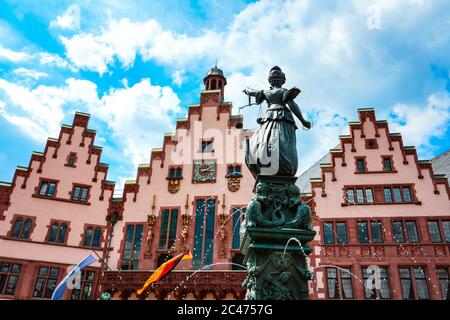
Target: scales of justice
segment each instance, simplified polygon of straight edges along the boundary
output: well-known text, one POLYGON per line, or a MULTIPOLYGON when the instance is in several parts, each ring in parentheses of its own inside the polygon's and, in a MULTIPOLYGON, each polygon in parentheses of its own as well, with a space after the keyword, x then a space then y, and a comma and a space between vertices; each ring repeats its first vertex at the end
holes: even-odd
POLYGON ((242 108, 267 102, 268 108, 263 115, 259 115, 257 122, 260 126, 256 133, 246 142, 245 163, 256 180, 253 191, 255 195, 247 206, 245 218, 241 226, 241 247, 248 274, 242 285, 247 289, 246 300, 293 300, 308 299, 308 280, 312 280, 312 274, 308 269, 306 257, 311 253, 311 249, 307 244, 316 234, 311 225, 311 215, 309 207, 300 201, 300 189, 296 186, 298 163, 295 132, 298 128, 294 119, 294 115, 306 129, 311 129, 311 123, 305 119, 294 99, 299 95, 301 89, 295 88, 287 89, 282 87, 286 80, 285 75, 278 66, 274 66, 269 73, 268 80, 271 87, 267 90, 255 90, 247 88, 243 92, 249 96, 249 104, 242 108), (250 97, 255 97, 255 103, 251 103, 250 97))

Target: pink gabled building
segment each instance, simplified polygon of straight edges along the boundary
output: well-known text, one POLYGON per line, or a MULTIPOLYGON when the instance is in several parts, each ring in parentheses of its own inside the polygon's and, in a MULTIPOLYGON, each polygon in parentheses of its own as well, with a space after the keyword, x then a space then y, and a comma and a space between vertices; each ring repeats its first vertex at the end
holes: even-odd
POLYGON ((390 133, 387 121, 376 121, 374 109, 358 109, 359 121, 349 123, 350 135, 339 136, 339 145, 300 177, 299 184, 303 192, 310 192, 303 195, 305 201, 309 201, 314 213, 317 236, 313 243, 314 253, 311 258, 311 265, 314 269, 315 279, 312 284, 312 297, 318 299, 448 299, 450 264, 450 192, 447 178, 442 174, 434 174, 432 162, 419 160, 415 147, 404 146, 400 133, 390 133), (378 265, 381 279, 381 289, 370 290, 364 287, 372 272, 369 267, 378 265))
MULTIPOLYGON (((89 115, 76 112, 72 126, 63 124, 58 139, 48 139, 43 152, 33 152, 28 167, 17 167, 12 184, 2 183, 0 187, 0 298, 31 299, 50 298, 54 288, 66 274, 71 266, 75 265, 95 249, 101 256, 106 238, 106 215, 114 189, 114 183, 106 180, 108 165, 100 162, 102 148, 94 145, 95 131, 88 129, 89 115)), ((94 299, 100 275, 100 264, 92 265, 82 273, 81 289, 66 292, 65 298, 80 299, 94 299)))
POLYGON ((166 284, 154 288, 140 298, 154 299, 181 298, 242 298, 244 293, 240 286, 245 273, 231 270, 238 269, 243 257, 239 252, 239 228, 243 210, 251 199, 254 180, 244 163, 244 142, 253 132, 242 129, 242 116, 231 115, 232 104, 223 100, 226 81, 222 71, 214 66, 204 78, 205 89, 200 94, 200 104, 189 105, 187 118, 176 120, 176 132, 165 135, 162 149, 152 149, 148 163, 139 166, 135 180, 126 181, 122 199, 117 199, 115 208, 109 212, 114 216, 115 225, 108 224, 114 235, 107 250, 109 254, 106 259, 110 268, 121 269, 121 279, 127 277, 130 281, 124 282, 118 278, 116 272, 107 272, 100 290, 113 292, 113 298, 136 298, 135 290, 139 289, 148 274, 168 259, 188 248, 193 256, 193 260, 181 262, 166 284), (177 284, 185 281, 194 270, 207 269, 197 273, 194 280, 183 282, 183 288, 177 288, 177 284), (178 277, 175 282, 172 277, 178 277))

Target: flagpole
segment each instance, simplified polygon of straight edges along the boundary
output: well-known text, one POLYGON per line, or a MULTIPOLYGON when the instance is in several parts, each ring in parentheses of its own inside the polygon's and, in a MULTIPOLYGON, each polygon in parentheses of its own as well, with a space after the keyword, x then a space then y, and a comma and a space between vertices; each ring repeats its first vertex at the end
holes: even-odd
MULTIPOLYGON (((104 259, 100 257, 100 256, 96 251, 92 249, 93 253, 98 257, 102 264, 104 264, 109 271, 114 272, 104 260, 104 259)), ((121 284, 123 284, 123 280, 121 276, 121 271, 122 270, 118 269, 118 275, 120 283, 121 284)))

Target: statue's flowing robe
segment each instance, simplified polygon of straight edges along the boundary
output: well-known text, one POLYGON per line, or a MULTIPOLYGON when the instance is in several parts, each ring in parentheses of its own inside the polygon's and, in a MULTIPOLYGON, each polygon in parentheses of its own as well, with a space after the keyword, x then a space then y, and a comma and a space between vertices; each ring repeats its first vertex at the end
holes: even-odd
POLYGON ((298 159, 296 147, 296 137, 295 132, 297 128, 292 113, 287 106, 289 100, 294 99, 296 95, 294 89, 288 90, 284 88, 274 88, 276 89, 265 91, 262 90, 256 93, 256 103, 259 104, 266 100, 268 105, 268 108, 260 123, 261 125, 258 130, 247 143, 245 160, 248 167, 255 178, 258 174, 268 175, 291 176, 295 176, 298 168, 298 159))

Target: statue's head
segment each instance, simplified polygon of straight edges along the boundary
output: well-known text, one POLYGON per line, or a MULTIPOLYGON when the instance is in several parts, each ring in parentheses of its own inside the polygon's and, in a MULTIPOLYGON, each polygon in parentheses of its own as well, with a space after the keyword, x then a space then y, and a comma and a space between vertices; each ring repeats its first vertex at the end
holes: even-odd
POLYGON ((294 184, 290 185, 289 184, 288 191, 289 195, 294 197, 298 197, 300 195, 300 191, 298 187, 294 184))
POLYGON ((286 82, 286 78, 280 67, 276 66, 273 66, 269 73, 268 80, 272 87, 280 87, 286 82))
POLYGON ((256 187, 256 194, 260 196, 262 196, 266 195, 266 193, 269 188, 265 183, 258 183, 256 187))

